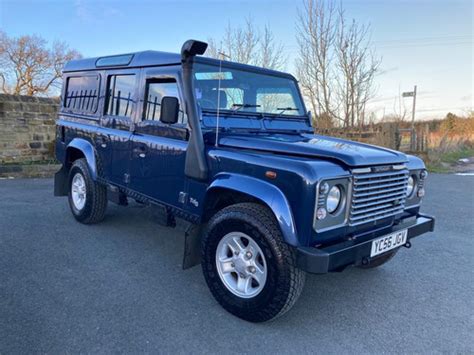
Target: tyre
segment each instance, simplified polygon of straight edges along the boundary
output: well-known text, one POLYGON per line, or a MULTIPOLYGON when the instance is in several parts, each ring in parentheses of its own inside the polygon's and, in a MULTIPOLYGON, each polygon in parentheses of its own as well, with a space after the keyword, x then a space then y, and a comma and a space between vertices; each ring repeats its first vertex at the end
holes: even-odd
POLYGON ((395 250, 387 253, 371 260, 369 264, 363 265, 363 264, 358 266, 359 268, 364 269, 371 269, 382 266, 383 265, 389 261, 396 255, 397 251, 398 250, 395 250))
POLYGON ((238 317, 251 322, 262 322, 271 320, 284 314, 292 307, 300 295, 305 283, 305 273, 296 267, 296 258, 294 249, 284 242, 278 225, 272 212, 264 206, 253 203, 240 203, 224 208, 211 218, 202 240, 202 267, 205 279, 215 299, 228 311, 238 317))
POLYGON ((77 221, 86 224, 92 224, 102 221, 104 218, 107 205, 107 194, 106 187, 92 180, 89 168, 85 159, 78 159, 73 164, 69 172, 69 189, 68 198, 71 211, 77 221))

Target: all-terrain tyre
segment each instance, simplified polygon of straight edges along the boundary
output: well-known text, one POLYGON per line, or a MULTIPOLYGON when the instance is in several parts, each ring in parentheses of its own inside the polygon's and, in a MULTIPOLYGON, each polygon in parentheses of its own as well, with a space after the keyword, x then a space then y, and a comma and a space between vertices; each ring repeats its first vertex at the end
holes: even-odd
POLYGON ((362 264, 357 266, 360 268, 363 269, 371 269, 379 267, 383 265, 389 261, 396 255, 397 251, 398 250, 394 250, 371 260, 368 264, 364 265, 362 264))
POLYGON ((85 224, 91 224, 100 222, 104 219, 107 205, 107 191, 105 186, 93 180, 90 173, 89 167, 85 159, 77 159, 73 164, 69 172, 69 185, 68 200, 71 211, 76 220, 85 224))
POLYGON ((296 267, 296 257, 294 249, 284 242, 280 229, 273 214, 267 207, 254 203, 239 203, 225 208, 214 215, 209 222, 202 239, 202 267, 205 279, 215 299, 228 311, 238 317, 251 322, 262 322, 271 320, 284 314, 293 306, 301 294, 305 281, 305 272, 296 267))

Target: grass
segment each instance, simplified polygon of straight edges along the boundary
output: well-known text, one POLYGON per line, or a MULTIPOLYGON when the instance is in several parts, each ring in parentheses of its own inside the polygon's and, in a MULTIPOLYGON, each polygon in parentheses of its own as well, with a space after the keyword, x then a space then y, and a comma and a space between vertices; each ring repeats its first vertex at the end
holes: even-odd
POLYGON ((456 164, 460 159, 474 157, 474 147, 461 147, 459 149, 447 152, 442 153, 438 151, 434 150, 430 151, 428 155, 429 157, 426 162, 426 165, 429 171, 436 173, 448 173, 453 171, 452 166, 456 164))
POLYGON ((452 164, 456 163, 459 159, 474 157, 474 148, 465 148, 467 147, 454 151, 445 153, 441 155, 441 161, 452 164))

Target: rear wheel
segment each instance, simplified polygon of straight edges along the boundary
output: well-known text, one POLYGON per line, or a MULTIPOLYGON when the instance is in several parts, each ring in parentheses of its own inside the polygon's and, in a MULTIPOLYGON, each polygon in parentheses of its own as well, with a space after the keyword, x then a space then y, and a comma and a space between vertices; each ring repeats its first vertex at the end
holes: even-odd
POLYGON ((88 165, 85 159, 78 159, 73 164, 69 173, 69 191, 68 198, 71 211, 75 218, 80 222, 86 224, 92 224, 102 221, 105 215, 107 204, 107 192, 105 186, 94 181, 91 176, 88 165))
POLYGON ((243 319, 254 322, 268 321, 284 314, 292 307, 298 298, 303 288, 305 279, 305 273, 295 267, 295 254, 293 249, 283 241, 280 230, 272 212, 264 206, 252 203, 239 203, 225 208, 217 213, 210 221, 202 242, 202 268, 207 283, 215 299, 229 312, 243 319))
POLYGON ((383 265, 389 261, 396 255, 397 251, 397 250, 393 251, 392 251, 380 256, 380 257, 372 259, 368 264, 364 265, 362 264, 358 266, 359 268, 364 269, 371 269, 382 266, 383 265))

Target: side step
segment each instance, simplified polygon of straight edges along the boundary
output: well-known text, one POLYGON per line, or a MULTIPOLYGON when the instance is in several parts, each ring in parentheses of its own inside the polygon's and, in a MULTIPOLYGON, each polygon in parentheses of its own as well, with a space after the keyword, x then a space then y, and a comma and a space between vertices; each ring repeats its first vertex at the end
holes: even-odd
POLYGON ((128 200, 126 194, 120 191, 121 190, 117 187, 109 184, 108 186, 107 184, 107 196, 108 200, 119 205, 123 206, 127 206, 128 204, 128 200))

